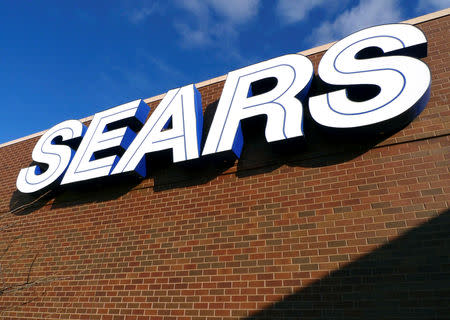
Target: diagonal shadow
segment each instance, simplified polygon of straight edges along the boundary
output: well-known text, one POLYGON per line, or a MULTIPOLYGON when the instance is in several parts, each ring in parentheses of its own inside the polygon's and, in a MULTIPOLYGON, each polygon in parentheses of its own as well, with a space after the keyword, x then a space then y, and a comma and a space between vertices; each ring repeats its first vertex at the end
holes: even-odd
POLYGON ((450 319, 450 210, 446 210, 438 216, 417 227, 360 259, 355 261, 307 287, 300 290, 267 308, 254 314, 246 319, 395 319, 450 319))

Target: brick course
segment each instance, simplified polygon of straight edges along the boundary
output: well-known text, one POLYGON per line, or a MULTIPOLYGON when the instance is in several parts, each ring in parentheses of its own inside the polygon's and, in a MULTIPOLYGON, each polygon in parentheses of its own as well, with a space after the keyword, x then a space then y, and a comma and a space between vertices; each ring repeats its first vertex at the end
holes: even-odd
MULTIPOLYGON (((26 196, 16 191, 15 183, 19 169, 30 165, 32 150, 38 137, 0 148, 0 212, 1 222, 0 261, 3 286, 20 285, 19 289, 0 294, 0 316, 4 319, 100 319, 104 320, 173 319, 303 318, 308 319, 351 318, 428 319, 449 317, 449 273, 450 127, 450 60, 449 41, 450 17, 446 16, 419 24, 428 39, 428 56, 424 59, 432 73, 431 98, 425 110, 409 125, 395 133, 340 142, 326 136, 309 121, 305 127, 306 143, 289 147, 298 149, 283 154, 266 146, 257 135, 244 137, 246 143, 241 160, 188 169, 181 165, 156 166, 147 179, 124 178, 93 182, 88 186, 52 190, 40 196, 26 196)), ((206 124, 221 94, 224 81, 200 88, 206 124)), ((310 55, 316 70, 323 52, 310 55)), ((153 108, 159 105, 157 101, 149 104, 153 108)))

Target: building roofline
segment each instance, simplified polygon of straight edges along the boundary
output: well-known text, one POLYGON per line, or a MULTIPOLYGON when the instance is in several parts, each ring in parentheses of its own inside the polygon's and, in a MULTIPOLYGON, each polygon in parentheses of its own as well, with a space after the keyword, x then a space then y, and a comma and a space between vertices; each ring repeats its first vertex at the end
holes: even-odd
MULTIPOLYGON (((400 22, 409 24, 414 25, 429 21, 446 16, 450 14, 450 7, 445 9, 441 10, 411 19, 400 22)), ((297 53, 306 56, 312 55, 320 52, 325 51, 331 47, 335 42, 331 42, 326 44, 302 51, 297 53)), ((43 135, 47 130, 45 130, 30 135, 7 142, 0 144, 0 148, 4 147, 23 141, 30 139, 43 135)), ((227 75, 224 75, 217 77, 194 84, 199 88, 213 84, 219 82, 226 80, 227 75)), ((148 103, 160 100, 165 96, 165 93, 144 99, 143 98, 144 102, 148 103)), ((85 118, 79 119, 82 122, 84 122, 92 120, 93 116, 90 116, 85 118)))

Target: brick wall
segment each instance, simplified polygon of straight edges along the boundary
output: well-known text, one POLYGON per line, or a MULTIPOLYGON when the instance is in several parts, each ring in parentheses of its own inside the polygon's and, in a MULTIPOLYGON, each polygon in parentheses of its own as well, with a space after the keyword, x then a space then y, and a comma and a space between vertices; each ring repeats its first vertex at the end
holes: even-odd
MULTIPOLYGON (((235 162, 226 161, 187 169, 182 165, 161 165, 156 161, 148 179, 125 178, 95 181, 86 186, 53 189, 37 196, 26 196, 16 191, 15 182, 19 170, 31 163, 31 152, 38 137, 0 148, 0 234, 0 316, 4 319, 220 319, 224 318, 287 319, 328 319, 332 318, 361 319, 428 319, 449 317, 449 238, 450 216, 449 208, 450 54, 448 41, 450 16, 418 24, 428 38, 428 57, 424 58, 432 73, 432 88, 430 101, 419 117, 402 130, 375 137, 336 139, 328 136, 316 128, 306 112, 305 120, 306 143, 289 145, 290 152, 281 152, 261 142, 260 133, 247 130, 242 158, 235 162)), ((200 88, 207 129, 223 86, 223 81, 200 88)), ((323 53, 309 56, 316 68, 323 53)))

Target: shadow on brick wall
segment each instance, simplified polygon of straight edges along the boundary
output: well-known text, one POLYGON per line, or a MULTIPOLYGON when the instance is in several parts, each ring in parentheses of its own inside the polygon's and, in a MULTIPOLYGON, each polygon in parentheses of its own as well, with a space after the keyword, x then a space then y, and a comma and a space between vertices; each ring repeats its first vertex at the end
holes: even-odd
POLYGON ((254 314, 246 319, 360 319, 450 319, 450 209, 436 217, 404 234, 360 259, 332 273, 328 276, 293 294, 267 308, 254 314))
POLYGON ((17 190, 12 195, 10 201, 10 213, 17 215, 25 215, 30 214, 40 209, 44 206, 49 205, 53 208, 58 208, 79 205, 87 203, 96 203, 116 199, 125 194, 138 185, 143 179, 130 175, 123 177, 111 176, 104 179, 94 180, 87 183, 80 183, 67 186, 61 186, 56 183, 48 188, 36 193, 29 194, 25 194, 17 190))
POLYGON ((321 128, 310 119, 309 112, 305 112, 304 117, 304 137, 281 141, 270 144, 266 142, 264 134, 266 120, 264 116, 252 118, 254 119, 244 120, 242 125, 245 141, 241 156, 237 164, 237 176, 242 177, 263 173, 268 173, 284 165, 311 168, 343 163, 357 158, 394 134, 399 130, 393 132, 372 134, 368 132, 356 133, 350 130, 349 133, 327 131, 321 128))
POLYGON ((51 189, 47 189, 42 192, 31 194, 26 194, 22 193, 18 190, 14 191, 11 197, 9 207, 10 213, 18 216, 22 215, 26 215, 38 210, 44 206, 56 196, 56 192, 51 189))

